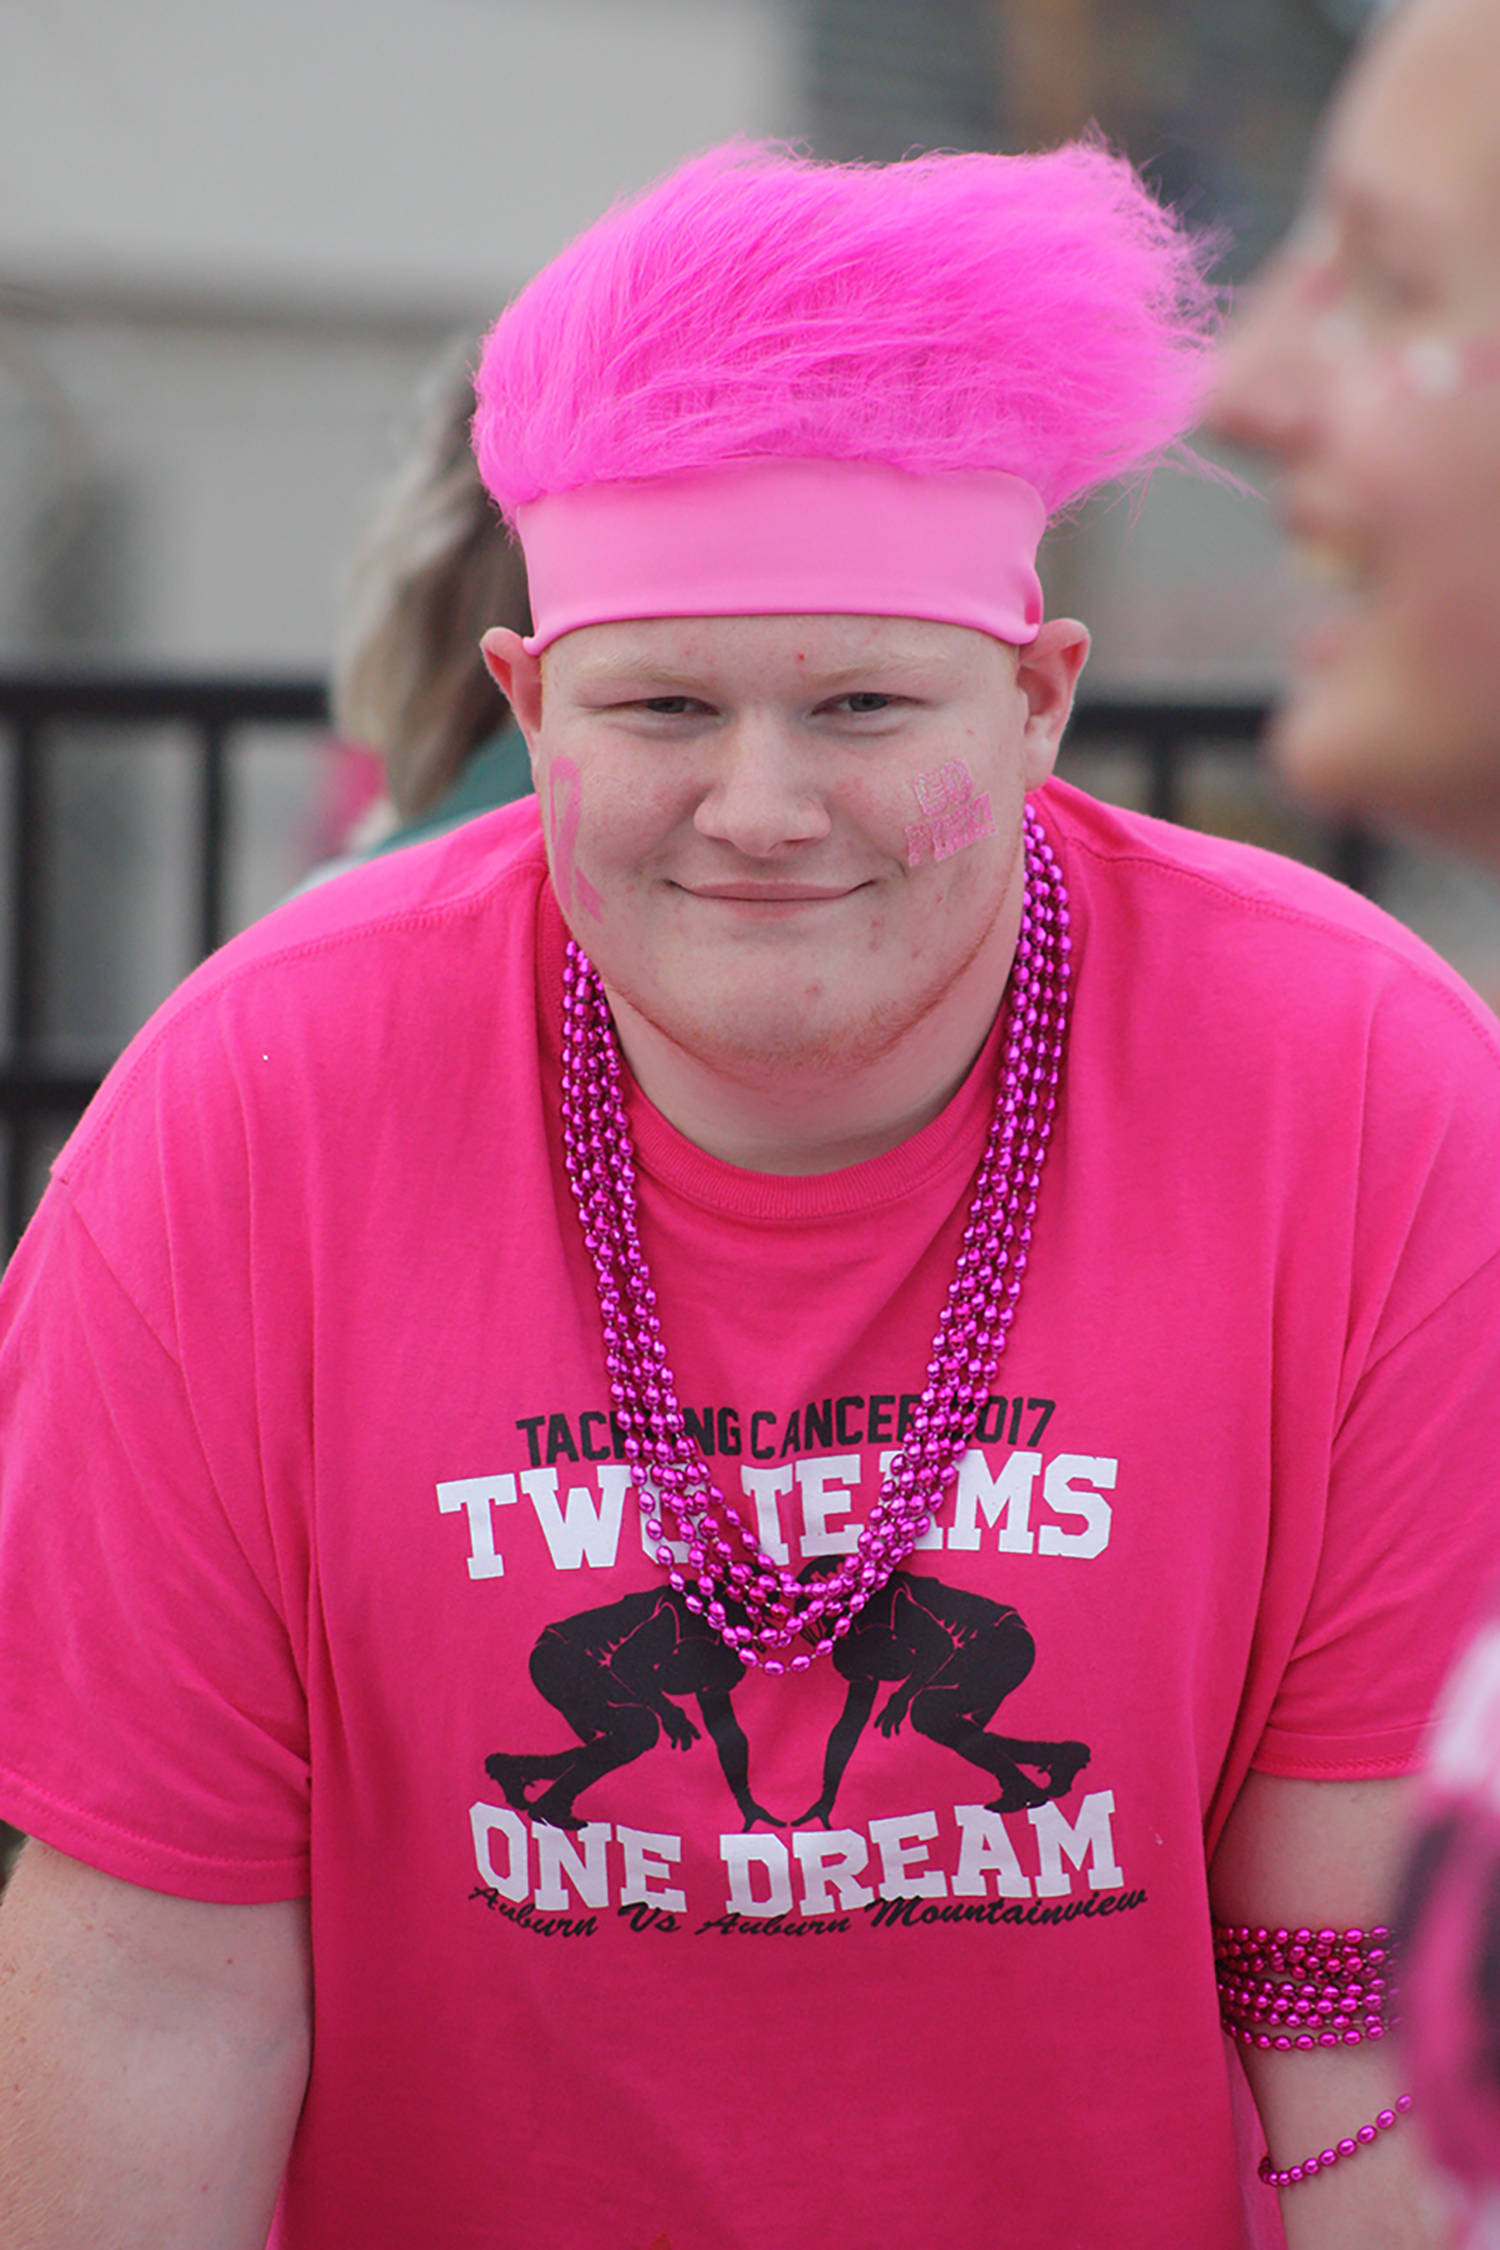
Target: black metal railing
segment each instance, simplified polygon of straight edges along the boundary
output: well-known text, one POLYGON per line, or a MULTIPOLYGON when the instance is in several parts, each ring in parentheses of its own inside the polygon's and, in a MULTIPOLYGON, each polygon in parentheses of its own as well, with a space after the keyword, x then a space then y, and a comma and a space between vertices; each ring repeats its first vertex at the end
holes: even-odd
POLYGON ((246 728, 319 726, 327 717, 327 689, 319 678, 227 674, 198 676, 102 669, 85 672, 33 669, 0 673, 0 738, 9 750, 9 850, 4 891, 4 1042, 0 1049, 0 1128, 5 1140, 0 1178, 0 1258, 15 1244, 31 1200, 32 1156, 41 1134, 77 1119, 114 1058, 112 1050, 59 1062, 42 1035, 44 909, 56 850, 46 805, 45 764, 64 729, 86 721, 107 741, 110 729, 168 724, 179 731, 195 784, 189 881, 193 894, 193 951, 200 959, 229 935, 226 908, 231 837, 229 776, 236 736, 246 728))
MULTIPOLYGON (((97 670, 81 673, 37 670, 0 672, 0 745, 8 742, 10 850, 0 943, 8 988, 0 997, 7 1037, 0 1044, 0 1134, 5 1142, 0 1192, 0 1259, 15 1242, 34 1192, 37 1150, 80 1114, 113 1059, 113 1050, 56 1060, 56 1044, 44 1036, 42 1013, 46 902, 56 850, 44 784, 45 762, 70 725, 87 720, 104 741, 109 731, 170 722, 179 731, 195 773, 192 865, 182 873, 193 894, 195 952, 201 958, 228 935, 226 904, 234 824, 230 780, 237 736, 249 728, 319 726, 326 718, 326 687, 314 677, 197 676, 97 670)), ((1118 696, 1090 699, 1079 706, 1069 733, 1069 753, 1083 756, 1103 745, 1126 748, 1141 777, 1136 793, 1148 810, 1166 818, 1184 817, 1187 769, 1205 745, 1251 753, 1265 721, 1265 703, 1253 697, 1152 700, 1118 696)), ((1320 839, 1322 862, 1358 889, 1375 887, 1375 851, 1366 836, 1349 829, 1320 839)))

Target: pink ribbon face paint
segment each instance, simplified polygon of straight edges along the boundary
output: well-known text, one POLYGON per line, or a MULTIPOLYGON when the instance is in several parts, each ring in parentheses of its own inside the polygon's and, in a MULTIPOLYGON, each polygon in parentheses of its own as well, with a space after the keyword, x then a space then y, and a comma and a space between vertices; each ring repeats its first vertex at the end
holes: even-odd
POLYGON ((602 898, 593 884, 576 863, 576 847, 582 812, 582 778, 577 762, 561 757, 553 762, 548 779, 548 803, 555 888, 566 913, 569 908, 581 909, 597 920, 602 916, 602 898))
POLYGON ((913 869, 929 859, 940 863, 995 831, 990 794, 976 793, 972 775, 963 759, 953 759, 914 777, 912 787, 924 819, 906 825, 907 863, 913 869))

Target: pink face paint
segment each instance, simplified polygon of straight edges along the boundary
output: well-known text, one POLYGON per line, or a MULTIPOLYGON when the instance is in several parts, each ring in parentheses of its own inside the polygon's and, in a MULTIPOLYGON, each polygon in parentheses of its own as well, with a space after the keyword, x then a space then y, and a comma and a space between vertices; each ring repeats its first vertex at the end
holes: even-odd
POLYGON ((602 917, 602 897, 574 860, 582 809, 582 785, 580 769, 574 760, 561 758, 554 761, 549 772, 548 793, 549 821, 552 840, 554 882, 565 913, 570 907, 581 908, 597 920, 602 917), (564 794, 559 805, 560 783, 564 794))
POLYGON ((912 786, 924 819, 905 825, 908 867, 916 868, 927 857, 938 863, 995 832, 990 794, 976 794, 972 775, 962 759, 953 759, 914 777, 912 786))

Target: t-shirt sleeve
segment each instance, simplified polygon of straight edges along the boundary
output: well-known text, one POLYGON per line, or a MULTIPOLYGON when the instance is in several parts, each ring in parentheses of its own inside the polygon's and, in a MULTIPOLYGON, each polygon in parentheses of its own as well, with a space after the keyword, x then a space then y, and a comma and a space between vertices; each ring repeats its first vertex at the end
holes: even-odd
POLYGON ((1429 1712, 1481 1585, 1500 1551, 1500 1494, 1496 1485, 1500 1258, 1493 1258, 1367 1371, 1336 1443, 1320 1566, 1255 1764, 1267 1773, 1310 1778, 1374 1777, 1411 1771, 1420 1763, 1429 1712))
POLYGON ((1342 1374, 1329 1428, 1327 1493, 1287 1495, 1317 1527, 1316 1544, 1290 1575, 1288 1655, 1253 1763, 1267 1773, 1316 1779, 1394 1776, 1419 1767, 1440 1682, 1500 1556, 1500 1051, 1486 1013, 1449 990, 1434 997, 1418 983, 1406 987, 1371 1036, 1363 1097, 1342 1374))
MULTIPOLYGON (((184 1897, 257 1904, 306 1890, 309 1781, 306 1699, 289 1626, 285 1558, 276 1553, 254 1493, 221 1491, 207 1457, 193 1393, 160 1320, 148 1319, 102 1251, 64 1184, 54 1183, 0 1290, 0 1424, 5 1431, 0 1503, 0 1814, 60 1850, 122 1879, 184 1897)), ((234 1338, 224 1338, 223 1382, 236 1381, 234 1338)))

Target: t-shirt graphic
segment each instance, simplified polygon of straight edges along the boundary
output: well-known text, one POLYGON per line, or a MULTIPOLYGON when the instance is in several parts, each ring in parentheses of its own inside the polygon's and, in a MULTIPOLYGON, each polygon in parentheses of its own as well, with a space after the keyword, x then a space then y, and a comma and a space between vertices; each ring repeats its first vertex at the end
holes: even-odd
MULTIPOLYGON (((789 1824, 755 1800, 749 1782, 750 1750, 730 1698, 745 1672, 740 1660, 676 1589, 666 1585, 547 1625, 529 1658, 532 1681, 579 1737, 579 1747, 554 1753, 494 1752, 484 1765, 512 1808, 553 1826, 577 1830, 583 1825, 574 1802, 593 1782, 644 1755, 663 1739, 685 1750, 700 1732, 673 1699, 693 1696, 745 1826, 789 1824)), ((831 1823, 838 1790, 853 1749, 872 1715, 882 1682, 893 1687, 874 1724, 890 1740, 909 1717, 914 1730, 992 1776, 1001 1786, 987 1809, 1007 1813, 1067 1795, 1091 1753, 1081 1741, 1016 1737, 987 1731, 999 1704, 1030 1674, 1036 1643, 1016 1610, 932 1578, 898 1570, 872 1597, 832 1657, 848 1687, 844 1708, 828 1735, 820 1796, 793 1824, 831 1823)))
POLYGON ((1088 1745, 1076 1740, 1038 1740, 990 1732, 987 1725, 1001 1703, 1032 1672, 1036 1644, 1017 1610, 933 1578, 897 1570, 862 1610, 855 1628, 832 1653, 835 1666, 849 1684, 845 1707, 828 1738, 821 1794, 796 1825, 818 1820, 830 1826, 838 1788, 854 1746, 872 1714, 882 1682, 895 1684, 874 1722, 880 1734, 890 1740, 908 1717, 916 1731, 996 1778, 1001 1788, 986 1809, 1001 1813, 1032 1807, 1066 1795, 1090 1757, 1088 1745))
POLYGON ((576 1830, 585 1825, 573 1808, 577 1796, 601 1777, 641 1757, 664 1739, 685 1751, 700 1732, 672 1698, 694 1696, 746 1829, 759 1821, 780 1825, 749 1793, 749 1747, 730 1699, 745 1670, 735 1654, 677 1590, 665 1585, 548 1624, 533 1646, 529 1667, 533 1682, 579 1737, 579 1748, 555 1753, 493 1753, 484 1766, 512 1807, 552 1826, 576 1830), (542 1782, 550 1784, 535 1797, 528 1794, 542 1782))

